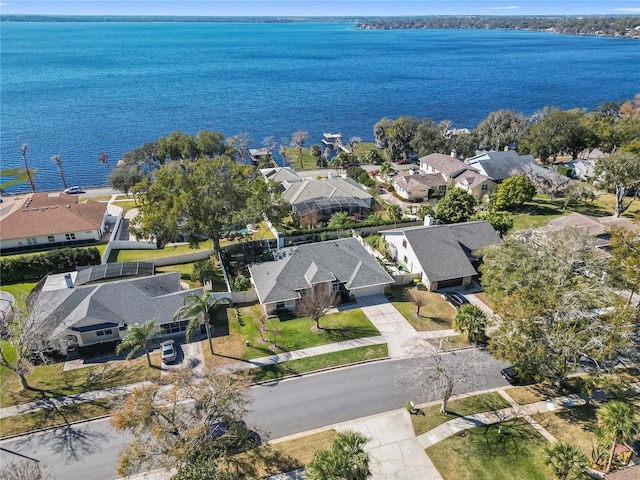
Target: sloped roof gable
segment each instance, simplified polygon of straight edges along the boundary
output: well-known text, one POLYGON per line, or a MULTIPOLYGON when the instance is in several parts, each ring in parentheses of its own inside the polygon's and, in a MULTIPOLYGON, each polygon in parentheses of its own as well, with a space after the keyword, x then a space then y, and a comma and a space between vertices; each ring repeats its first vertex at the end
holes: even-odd
POLYGON ((300 298, 299 292, 311 286, 307 276, 312 273, 313 280, 331 281, 335 278, 338 282, 345 283, 346 288, 353 289, 376 285, 393 283, 393 279, 387 273, 356 239, 350 238, 293 247, 281 250, 285 258, 250 266, 249 269, 261 303, 272 303, 300 298))

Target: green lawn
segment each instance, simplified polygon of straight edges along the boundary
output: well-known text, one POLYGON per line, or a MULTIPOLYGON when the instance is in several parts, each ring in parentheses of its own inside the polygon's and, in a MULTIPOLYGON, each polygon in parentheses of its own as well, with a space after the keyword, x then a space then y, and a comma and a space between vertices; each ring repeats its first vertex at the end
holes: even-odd
POLYGON ((211 355, 206 338, 202 344, 205 365, 212 368, 228 363, 267 356, 346 340, 380 335, 377 329, 373 326, 360 309, 355 309, 328 315, 320 319, 321 331, 317 332, 312 331, 313 322, 307 318, 293 318, 288 320, 270 319, 267 325, 270 330, 277 326, 280 331, 277 335, 277 343, 281 348, 274 351, 269 348, 273 342, 273 331, 266 331, 263 335, 266 340, 262 341, 259 330, 262 307, 258 304, 253 304, 248 306, 218 310, 214 316, 215 327, 213 340, 215 355, 211 355))
MULTIPOLYGON (((189 285, 189 288, 195 288, 203 286, 199 281, 192 281, 191 278, 193 271, 194 262, 165 266, 156 268, 156 274, 175 272, 180 272, 181 280, 189 285)), ((227 291, 227 288, 220 268, 216 268, 216 274, 212 279, 212 290, 216 292, 227 291)))
POLYGON ((488 393, 466 397, 448 402, 447 409, 450 413, 446 414, 440 413, 440 404, 434 405, 421 409, 421 415, 410 415, 416 436, 418 436, 442 424, 459 416, 466 416, 472 414, 507 408, 511 405, 497 392, 488 393))
POLYGON ((12 295, 15 299, 17 303, 17 306, 21 308, 24 307, 24 302, 31 290, 35 287, 36 283, 32 283, 28 282, 29 283, 6 284, 0 285, 0 290, 5 291, 12 295))
POLYGON ((110 414, 110 409, 113 399, 97 399, 90 402, 61 407, 57 410, 53 409, 45 409, 36 411, 32 413, 13 416, 0 419, 0 437, 5 437, 18 434, 30 432, 35 430, 57 426, 61 426, 67 423, 90 419, 110 414))
POLYGON ((415 304, 406 299, 405 293, 408 288, 415 289, 415 287, 410 287, 394 286, 392 289, 394 296, 392 300, 392 304, 403 316, 408 321, 419 331, 440 330, 452 329, 454 315, 456 310, 437 293, 433 292, 420 291, 427 299, 426 305, 420 308, 420 316, 416 315, 417 308, 415 304))
POLYGON ((202 251, 207 250, 212 251, 213 245, 211 241, 207 240, 207 241, 200 243, 199 247, 195 249, 190 248, 188 244, 182 244, 171 246, 166 246, 161 249, 135 250, 113 250, 109 258, 109 262, 118 262, 141 261, 152 258, 158 258, 191 253, 198 251, 202 251))
MULTIPOLYGON (((63 371, 63 363, 44 365, 34 367, 27 379, 30 386, 37 390, 26 390, 22 388, 19 378, 6 367, 0 366, 0 403, 2 407, 59 396, 66 396, 89 391, 103 389, 147 380, 160 379, 160 359, 158 353, 153 353, 152 362, 155 366, 150 368, 144 355, 130 361, 120 361, 116 363, 106 363, 68 371, 63 371)), ((15 353, 9 351, 10 362, 15 358, 15 353)))
POLYGON ((252 370, 249 373, 252 380, 257 382, 298 375, 327 368, 350 364, 368 360, 384 358, 388 356, 387 344, 379 344, 381 345, 366 346, 294 360, 287 361, 270 366, 267 366, 252 370))
POLYGON ((548 443, 524 420, 518 419, 509 422, 471 429, 444 440, 427 449, 425 451, 445 480, 546 480, 555 478, 545 459, 544 448, 548 443))
MULTIPOLYGON (((613 215, 614 195, 607 193, 602 193, 594 202, 582 202, 577 205, 570 206, 563 210, 561 198, 553 202, 549 197, 541 195, 536 195, 532 202, 527 203, 513 212, 514 218, 514 230, 531 227, 538 227, 546 224, 551 220, 575 212, 581 213, 586 215, 598 217, 613 215)), ((621 216, 632 218, 640 213, 640 201, 635 201, 627 212, 621 216)))

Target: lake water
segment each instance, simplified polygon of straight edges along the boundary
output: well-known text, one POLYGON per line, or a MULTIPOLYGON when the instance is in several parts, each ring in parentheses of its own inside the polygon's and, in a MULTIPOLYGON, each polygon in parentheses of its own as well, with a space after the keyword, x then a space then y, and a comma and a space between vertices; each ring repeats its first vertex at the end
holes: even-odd
MULTIPOLYGON (((61 188, 61 182, 51 156, 61 154, 67 183, 86 187, 106 184, 107 170, 96 161, 101 151, 106 152, 114 166, 122 153, 177 130, 193 134, 205 129, 217 130, 228 137, 247 130, 253 140, 251 148, 260 148, 264 137, 289 138, 296 129, 309 131, 309 144, 320 143, 322 132, 341 132, 346 139, 355 135, 372 141, 374 124, 383 117, 396 118, 402 115, 454 120, 454 127, 474 128, 489 112, 508 107, 528 115, 547 106, 593 108, 605 101, 628 99, 640 92, 640 42, 608 38, 568 36, 540 32, 449 30, 356 30, 348 23, 242 24, 220 23, 0 23, 1 84, 0 147, 2 169, 23 165, 18 147, 27 142, 30 166, 40 169, 35 180, 38 190, 61 188)), ((28 183, 7 191, 28 191, 28 183)))

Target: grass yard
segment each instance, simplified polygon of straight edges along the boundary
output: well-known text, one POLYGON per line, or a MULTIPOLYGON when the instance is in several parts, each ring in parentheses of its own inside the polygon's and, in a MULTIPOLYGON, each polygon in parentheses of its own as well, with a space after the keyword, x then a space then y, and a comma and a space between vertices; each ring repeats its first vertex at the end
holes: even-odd
POLYGON ((392 289, 394 296, 391 302, 395 307, 414 327, 418 331, 440 330, 453 329, 453 319, 455 315, 455 309, 439 294, 434 292, 420 291, 427 298, 426 305, 420 308, 420 316, 416 316, 416 305, 405 298, 405 292, 408 288, 415 289, 415 287, 410 287, 394 286, 392 289))
POLYGON ((422 415, 411 415, 411 419, 416 437, 442 424, 459 416, 463 416, 500 409, 507 408, 511 405, 497 392, 491 392, 478 395, 470 396, 448 402, 447 408, 450 413, 446 414, 440 413, 440 403, 421 409, 422 415))
POLYGON ((509 422, 471 429, 449 438, 427 449, 426 452, 442 476, 446 480, 547 480, 555 477, 545 459, 544 448, 548 442, 543 438, 524 420, 518 419, 509 422))
POLYGON ((519 404, 522 405, 546 400, 554 397, 581 392, 581 379, 578 377, 570 377, 566 382, 566 386, 564 390, 560 391, 555 388, 550 384, 546 382, 529 385, 518 386, 505 389, 505 392, 519 404))
POLYGON ((211 356, 206 339, 203 342, 203 351, 205 358, 205 364, 211 367, 240 360, 246 360, 336 342, 353 339, 380 335, 377 329, 373 326, 359 308, 328 315, 320 319, 320 325, 324 328, 319 333, 311 330, 314 322, 307 318, 294 318, 289 320, 269 319, 266 326, 272 330, 277 327, 280 331, 276 339, 281 348, 274 352, 269 348, 273 338, 273 332, 264 332, 265 341, 261 341, 259 319, 263 308, 258 303, 249 306, 219 310, 215 316, 214 349, 217 355, 211 356), (246 345, 247 340, 251 346, 246 345))
MULTIPOLYGON (((19 378, 6 367, 0 366, 0 406, 4 407, 59 396, 66 396, 84 392, 156 379, 160 378, 160 363, 159 352, 151 355, 153 367, 149 368, 145 354, 131 361, 122 361, 105 363, 68 371, 63 371, 63 363, 35 366, 27 378, 28 382, 35 390, 27 390, 23 389, 19 378)), ((9 352, 10 361, 15 358, 15 353, 9 352)))
MULTIPOLYGON (((553 201, 548 197, 541 195, 536 195, 532 202, 528 202, 513 213, 514 217, 514 230, 525 228, 542 226, 547 224, 551 220, 571 213, 576 212, 586 215, 598 217, 613 215, 615 198, 613 194, 607 193, 600 193, 597 199, 592 202, 582 202, 577 205, 570 206, 564 211, 562 207, 562 200, 553 201)), ((635 201, 627 211, 621 216, 629 218, 633 218, 640 213, 640 201, 635 201)))
POLYGON ((199 244, 199 247, 195 249, 190 248, 188 244, 182 244, 170 246, 166 246, 161 249, 131 250, 113 250, 109 258, 109 262, 118 262, 141 261, 152 258, 158 258, 191 253, 198 251, 203 251, 207 250, 212 251, 213 247, 212 241, 208 240, 199 244))
POLYGON ((28 295, 31 291, 36 285, 36 283, 18 283, 16 284, 6 284, 0 285, 0 290, 7 292, 13 296, 17 304, 15 308, 24 309, 24 303, 28 295))
POLYGON ((388 349, 386 344, 380 344, 381 345, 366 346, 294 360, 291 360, 274 365, 253 369, 248 372, 252 381, 256 382, 284 378, 282 377, 294 376, 327 368, 351 364, 368 360, 384 358, 388 357, 388 349))
POLYGON ((237 471, 238 478, 264 478, 268 476, 291 471, 303 467, 309 463, 317 450, 328 448, 337 434, 336 430, 327 430, 313 434, 296 438, 292 440, 260 446, 255 452, 241 454, 233 457, 233 464, 228 466, 227 471, 237 471))
POLYGON ((45 409, 36 411, 32 413, 13 416, 0 419, 0 437, 5 437, 50 427, 66 425, 67 421, 68 423, 99 417, 110 414, 110 409, 113 399, 97 399, 91 402, 83 403, 61 407, 57 410, 53 409, 45 409))
MULTIPOLYGON (((191 288, 195 288, 203 286, 199 281, 192 281, 191 278, 193 271, 194 262, 181 264, 171 265, 156 268, 156 274, 167 273, 176 271, 180 273, 181 281, 186 283, 191 288)), ((216 274, 212 279, 212 288, 214 292, 227 291, 226 284, 222 275, 221 269, 217 267, 216 270, 216 274)))
MULTIPOLYGON (((548 412, 536 414, 531 416, 558 439, 563 440, 575 445, 590 459, 593 446, 597 445, 597 440, 594 432, 598 425, 597 414, 598 409, 607 402, 591 402, 591 403, 561 410, 557 412, 548 412)), ((625 397, 625 401, 630 403, 640 412, 640 395, 625 397)))

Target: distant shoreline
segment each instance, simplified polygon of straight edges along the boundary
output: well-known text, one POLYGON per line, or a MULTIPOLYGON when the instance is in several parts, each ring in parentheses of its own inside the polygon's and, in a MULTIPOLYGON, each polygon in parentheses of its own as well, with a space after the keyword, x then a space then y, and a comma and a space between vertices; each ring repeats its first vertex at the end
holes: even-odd
POLYGON ((0 22, 28 23, 32 22, 71 23, 254 23, 272 24, 277 23, 353 23, 355 29, 362 30, 436 29, 507 30, 533 31, 583 36, 592 36, 640 40, 640 16, 628 15, 559 15, 540 16, 450 15, 428 16, 385 17, 347 16, 297 17, 293 16, 173 16, 103 15, 88 16, 75 15, 0 14, 0 22))

